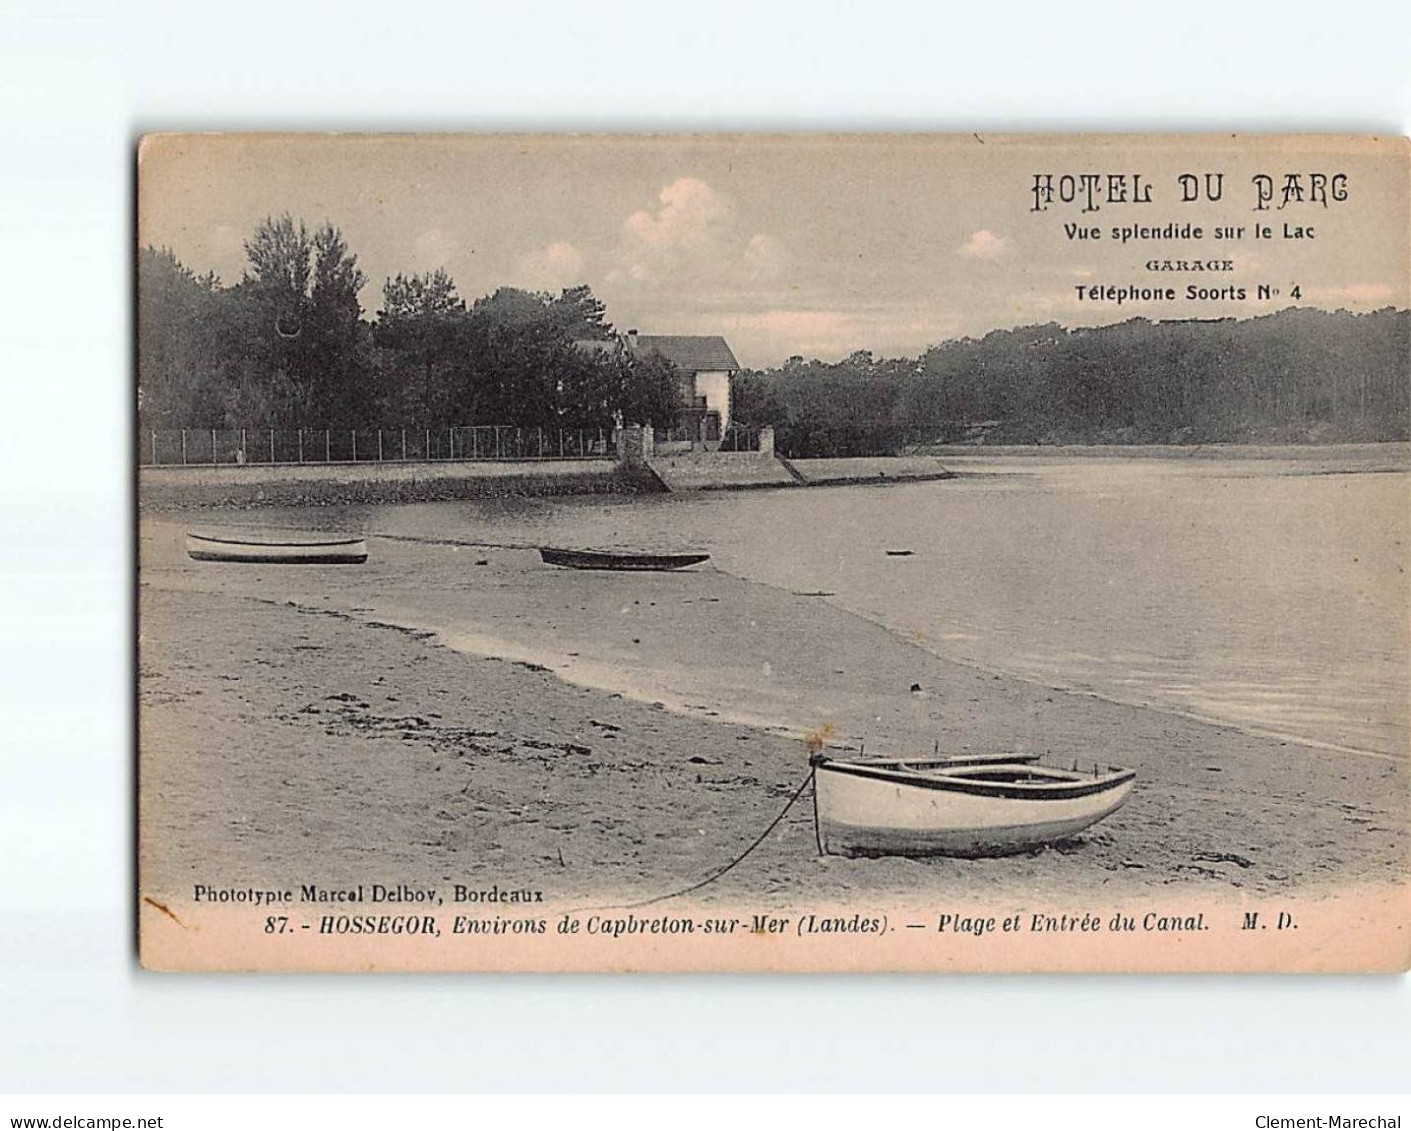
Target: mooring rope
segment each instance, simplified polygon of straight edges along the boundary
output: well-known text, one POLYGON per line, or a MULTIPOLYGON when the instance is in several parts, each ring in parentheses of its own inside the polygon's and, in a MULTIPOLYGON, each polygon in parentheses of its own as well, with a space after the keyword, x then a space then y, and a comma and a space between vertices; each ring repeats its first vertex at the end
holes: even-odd
POLYGON ((647 899, 630 903, 570 909, 566 914, 576 914, 596 911, 619 910, 632 910, 677 898, 699 890, 718 880, 742 862, 766 840, 814 780, 816 769, 811 766, 809 772, 783 808, 757 838, 742 853, 701 881, 679 890, 647 899))

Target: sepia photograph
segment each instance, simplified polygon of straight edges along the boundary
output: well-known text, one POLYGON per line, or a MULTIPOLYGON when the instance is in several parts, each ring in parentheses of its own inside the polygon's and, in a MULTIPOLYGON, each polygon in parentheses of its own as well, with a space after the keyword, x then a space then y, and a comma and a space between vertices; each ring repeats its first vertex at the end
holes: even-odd
POLYGON ((1411 963, 1411 507, 1411 285, 1407 140, 1364 135, 490 134, 153 133, 136 148, 133 430, 136 502, 137 917, 142 965, 168 971, 1401 971, 1411 963))
POLYGON ((0 824, 0 1127, 371 1129, 419 1124, 642 1128, 724 1122, 1165 1131, 1395 1131, 1411 1112, 1411 322, 1411 13, 1382 3, 1163 6, 548 3, 0 4, 4 74, 0 352, 6 377, 0 824))

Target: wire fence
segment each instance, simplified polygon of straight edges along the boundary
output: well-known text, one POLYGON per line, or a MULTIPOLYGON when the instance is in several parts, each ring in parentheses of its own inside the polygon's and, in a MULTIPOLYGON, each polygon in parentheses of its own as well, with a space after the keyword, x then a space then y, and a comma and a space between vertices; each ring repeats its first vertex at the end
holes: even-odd
POLYGON ((615 450, 614 434, 608 429, 530 428, 500 425, 481 425, 439 428, 345 429, 191 429, 145 430, 139 439, 139 462, 144 466, 382 462, 472 460, 538 460, 611 458, 615 450))

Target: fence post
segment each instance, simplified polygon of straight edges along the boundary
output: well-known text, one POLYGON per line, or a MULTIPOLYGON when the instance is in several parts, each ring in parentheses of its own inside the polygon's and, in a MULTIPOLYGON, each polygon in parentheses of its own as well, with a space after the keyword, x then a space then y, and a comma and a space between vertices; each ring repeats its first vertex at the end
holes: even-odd
POLYGON ((560 458, 562 458, 564 454, 564 431, 561 427, 558 432, 558 445, 560 458))
POLYGON ((212 444, 211 459, 210 463, 214 466, 217 462, 216 439, 216 430, 211 428, 211 438, 212 444))
POLYGON ((186 466, 187 460, 186 429, 181 429, 181 440, 182 464, 186 466))
POLYGON ((472 435, 472 459, 478 459, 478 426, 472 425, 471 429, 472 435))
POLYGON ((302 427, 300 427, 298 431, 298 461, 301 465, 304 461, 302 435, 302 427))
POLYGON ((538 429, 538 456, 541 460, 544 454, 543 433, 542 425, 538 429))
POLYGON ((432 459, 430 445, 430 429, 426 428, 426 440, 424 452, 424 458, 428 461, 432 459))
POLYGON ((151 430, 151 447, 152 459, 151 461, 153 465, 157 465, 157 443, 156 430, 151 430))
POLYGON ((270 442, 270 460, 271 464, 276 463, 275 440, 275 431, 272 427, 271 431, 270 442))
POLYGON ((401 430, 401 455, 402 461, 406 461, 406 431, 404 427, 401 430))
POLYGON ((357 462, 356 439, 356 429, 351 429, 352 457, 352 461, 357 462))
POLYGON ((325 429, 325 463, 331 462, 331 444, 330 431, 329 429, 325 429))
POLYGON ((448 436, 449 458, 454 461, 454 450, 455 426, 448 426, 448 436))
POLYGON ((246 429, 241 428, 240 451, 243 455, 247 450, 247 438, 246 429))

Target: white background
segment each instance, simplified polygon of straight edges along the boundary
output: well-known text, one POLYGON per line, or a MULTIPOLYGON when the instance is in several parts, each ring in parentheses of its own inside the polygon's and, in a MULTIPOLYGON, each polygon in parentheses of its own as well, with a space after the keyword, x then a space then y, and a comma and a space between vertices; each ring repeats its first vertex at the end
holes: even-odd
POLYGON ((131 933, 131 484, 129 467, 133 141, 145 129, 255 128, 486 129, 1181 129, 1406 132, 1411 115, 1411 25, 1405 4, 1055 3, 1031 6, 863 3, 502 5, 347 2, 319 7, 243 1, 218 5, 11 3, 0 6, 0 421, 0 751, 0 1091, 812 1089, 1385 1091, 1411 1088, 1411 988, 1405 978, 667 977, 180 977, 143 974, 135 966, 131 933))

